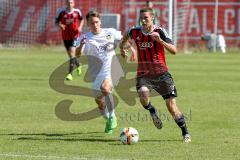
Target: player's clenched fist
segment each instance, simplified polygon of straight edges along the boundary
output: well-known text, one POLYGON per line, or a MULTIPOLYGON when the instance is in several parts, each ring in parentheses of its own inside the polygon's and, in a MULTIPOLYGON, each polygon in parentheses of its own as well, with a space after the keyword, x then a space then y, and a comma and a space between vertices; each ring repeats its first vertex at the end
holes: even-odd
POLYGON ((155 32, 152 32, 150 35, 152 39, 153 39, 158 42, 163 42, 163 41, 160 37, 159 33, 155 32))

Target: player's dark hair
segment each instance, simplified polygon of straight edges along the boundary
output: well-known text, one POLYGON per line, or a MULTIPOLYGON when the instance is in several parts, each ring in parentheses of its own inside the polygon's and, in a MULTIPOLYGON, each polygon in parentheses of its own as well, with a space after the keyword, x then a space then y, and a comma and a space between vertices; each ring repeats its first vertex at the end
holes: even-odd
POLYGON ((90 21, 88 20, 92 17, 96 17, 100 19, 100 14, 96 11, 89 11, 87 15, 86 16, 87 21, 90 21))
POLYGON ((143 8, 140 10, 140 14, 146 12, 148 12, 152 15, 154 15, 154 12, 152 8, 143 8))

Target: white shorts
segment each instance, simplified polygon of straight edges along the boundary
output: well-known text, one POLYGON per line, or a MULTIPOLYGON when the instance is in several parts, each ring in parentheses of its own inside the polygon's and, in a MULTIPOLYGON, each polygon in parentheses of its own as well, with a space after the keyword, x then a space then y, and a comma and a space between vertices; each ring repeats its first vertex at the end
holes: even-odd
POLYGON ((102 95, 101 88, 101 86, 104 80, 106 79, 110 79, 112 81, 110 74, 109 76, 97 76, 95 80, 92 85, 92 87, 94 90, 94 97, 98 97, 102 95))

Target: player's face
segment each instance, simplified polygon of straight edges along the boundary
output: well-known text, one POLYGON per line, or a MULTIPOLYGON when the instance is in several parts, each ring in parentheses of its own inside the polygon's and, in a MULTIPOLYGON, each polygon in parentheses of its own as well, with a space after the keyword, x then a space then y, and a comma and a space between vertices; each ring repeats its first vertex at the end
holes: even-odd
POLYGON ((153 3, 152 2, 148 2, 147 5, 147 7, 152 8, 153 8, 153 3))
POLYGON ((99 18, 97 17, 90 17, 90 18, 87 23, 88 23, 88 27, 89 26, 91 31, 95 34, 100 33, 101 27, 101 22, 99 18))
POLYGON ((73 0, 66 0, 66 3, 67 7, 71 9, 74 8, 75 4, 75 1, 73 0))
POLYGON ((153 17, 151 13, 149 12, 143 12, 141 13, 140 14, 140 19, 142 23, 142 26, 145 28, 147 28, 153 25, 153 17))

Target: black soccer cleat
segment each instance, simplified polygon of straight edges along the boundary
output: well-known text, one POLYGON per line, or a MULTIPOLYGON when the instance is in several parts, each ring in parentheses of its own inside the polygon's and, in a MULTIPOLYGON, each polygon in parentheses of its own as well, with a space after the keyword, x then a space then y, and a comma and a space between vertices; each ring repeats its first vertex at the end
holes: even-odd
POLYGON ((156 113, 152 113, 149 115, 151 115, 153 122, 156 128, 160 129, 164 126, 163 125, 161 120, 156 113))

